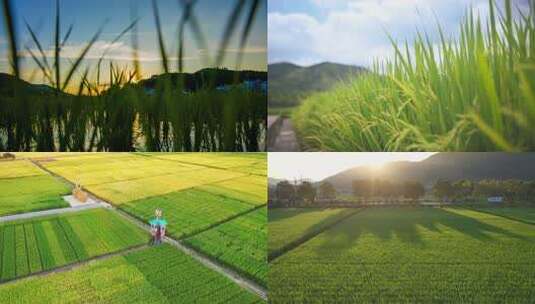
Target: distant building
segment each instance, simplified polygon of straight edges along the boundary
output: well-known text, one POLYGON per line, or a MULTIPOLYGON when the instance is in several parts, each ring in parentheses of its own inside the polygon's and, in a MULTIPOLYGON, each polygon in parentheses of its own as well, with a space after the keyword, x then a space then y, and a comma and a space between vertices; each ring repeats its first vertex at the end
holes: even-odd
POLYGON ((503 203, 504 199, 504 197, 500 196, 494 196, 492 197, 488 197, 487 201, 489 202, 487 203, 503 203))
POLYGON ((228 84, 220 85, 216 87, 216 90, 221 91, 229 91, 233 88, 237 87, 247 89, 245 90, 251 91, 258 92, 266 94, 267 92, 267 81, 261 80, 245 80, 244 82, 236 86, 237 85, 232 85, 228 84))

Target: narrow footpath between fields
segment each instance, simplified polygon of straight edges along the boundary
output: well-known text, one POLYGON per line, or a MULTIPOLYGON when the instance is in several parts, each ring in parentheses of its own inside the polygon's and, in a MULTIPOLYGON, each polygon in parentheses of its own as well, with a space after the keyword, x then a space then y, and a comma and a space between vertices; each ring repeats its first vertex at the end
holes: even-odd
POLYGON ((111 206, 107 204, 102 202, 97 202, 99 203, 94 203, 81 206, 52 209, 40 211, 31 212, 11 215, 5 216, 0 217, 0 222, 8 222, 25 219, 28 219, 50 215, 54 215, 67 213, 78 212, 98 208, 110 208, 111 206))
MULTIPOLYGON (((164 241, 180 250, 184 253, 193 258, 205 266, 223 275, 238 285, 256 294, 264 300, 267 301, 267 289, 253 281, 239 274, 234 270, 191 248, 179 241, 166 236, 164 241)), ((85 189, 91 199, 109 205, 109 208, 146 231, 150 233, 150 226, 129 214, 117 208, 110 203, 91 192, 85 189)), ((74 183, 55 173, 43 166, 38 162, 30 159, 30 161, 43 170, 55 177, 74 187, 74 183)), ((257 209, 258 208, 253 208, 251 212, 257 209)))
MULTIPOLYGON (((275 131, 272 127, 271 132, 275 132, 278 131, 273 145, 268 145, 268 152, 299 152, 300 148, 297 140, 297 136, 294 128, 290 118, 281 118, 282 122, 279 129, 275 131)), ((270 130, 267 131, 270 132, 270 130)))

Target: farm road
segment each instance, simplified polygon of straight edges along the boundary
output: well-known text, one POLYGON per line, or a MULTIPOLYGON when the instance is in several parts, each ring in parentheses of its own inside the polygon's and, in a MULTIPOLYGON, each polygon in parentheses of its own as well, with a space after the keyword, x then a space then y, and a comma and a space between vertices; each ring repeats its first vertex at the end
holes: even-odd
MULTIPOLYGON (((242 276, 232 269, 213 260, 201 253, 196 251, 177 240, 165 236, 164 241, 169 244, 175 247, 207 267, 223 275, 240 286, 256 294, 264 300, 267 301, 267 289, 252 281, 242 276)), ((109 208, 113 210, 126 219, 150 233, 150 227, 145 223, 125 212, 117 208, 110 203, 85 189, 91 199, 98 201, 109 206, 109 208)), ((34 164, 51 175, 74 187, 73 183, 59 175, 49 170, 38 162, 33 160, 29 160, 34 164)))
POLYGON ((282 122, 274 143, 273 145, 268 146, 268 152, 299 152, 300 148, 298 143, 297 138, 293 124, 289 118, 281 118, 282 122))
POLYGON ((109 208, 109 205, 100 202, 98 203, 89 204, 82 206, 63 208, 53 209, 41 211, 31 212, 0 217, 0 222, 7 222, 19 220, 23 219, 27 219, 44 216, 51 215, 67 213, 78 212, 85 210, 93 209, 98 208, 109 208))

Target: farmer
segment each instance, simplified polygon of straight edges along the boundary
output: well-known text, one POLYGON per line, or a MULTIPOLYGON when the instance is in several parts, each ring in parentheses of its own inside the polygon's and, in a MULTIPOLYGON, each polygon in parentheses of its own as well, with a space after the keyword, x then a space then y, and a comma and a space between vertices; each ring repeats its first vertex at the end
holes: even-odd
POLYGON ((155 214, 156 218, 150 221, 152 239, 151 237, 151 245, 157 245, 161 244, 162 240, 165 235, 165 232, 167 223, 165 219, 161 218, 162 214, 162 213, 161 209, 156 209, 155 214))

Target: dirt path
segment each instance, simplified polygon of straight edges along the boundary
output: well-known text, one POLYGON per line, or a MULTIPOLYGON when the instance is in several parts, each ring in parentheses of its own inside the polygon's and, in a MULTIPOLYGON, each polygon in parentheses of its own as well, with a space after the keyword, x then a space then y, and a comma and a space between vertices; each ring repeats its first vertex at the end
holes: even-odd
POLYGON ((81 261, 73 263, 56 268, 49 270, 39 272, 16 278, 11 280, 3 281, 0 285, 12 284, 18 281, 32 277, 43 277, 51 274, 65 272, 70 271, 88 264, 92 262, 106 259, 127 254, 145 249, 149 247, 146 243, 142 245, 140 245, 114 252, 94 257, 81 261))
POLYGON ((98 208, 109 208, 108 204, 100 203, 92 203, 94 204, 89 204, 81 206, 52 209, 25 213, 5 216, 0 217, 0 222, 7 222, 19 220, 23 219, 27 219, 44 216, 51 215, 67 213, 78 212, 85 210, 93 209, 98 208))
MULTIPOLYGON (((243 288, 246 289, 262 298, 263 300, 267 301, 267 289, 261 286, 255 282, 239 274, 234 270, 213 260, 209 257, 201 253, 196 251, 177 240, 175 240, 169 237, 165 237, 164 241, 169 244, 177 248, 189 256, 190 256, 205 266, 223 275, 243 288)), ((126 219, 150 233, 150 226, 129 214, 117 208, 110 203, 85 189, 89 196, 91 198, 95 200, 109 205, 109 208, 113 210, 126 219)), ((74 187, 73 183, 51 171, 37 162, 31 161, 36 165, 53 176, 58 178, 74 187)))
POLYGON ((276 137, 274 144, 268 147, 268 152, 299 152, 300 150, 295 131, 293 124, 289 118, 282 118, 282 123, 279 131, 276 137))

